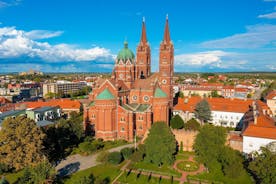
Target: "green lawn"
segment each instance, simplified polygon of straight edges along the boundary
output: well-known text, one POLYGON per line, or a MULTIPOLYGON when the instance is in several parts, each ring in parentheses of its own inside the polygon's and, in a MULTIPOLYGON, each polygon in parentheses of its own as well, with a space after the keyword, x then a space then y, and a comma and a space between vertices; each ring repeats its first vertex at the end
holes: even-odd
POLYGON ((177 184, 180 182, 178 181, 173 181, 170 179, 165 179, 161 178, 161 179, 156 177, 152 177, 144 175, 141 174, 141 175, 134 173, 132 173, 127 176, 127 173, 125 173, 117 180, 122 183, 135 184, 143 184, 147 183, 152 184, 177 184))
POLYGON ((120 172, 120 167, 126 162, 124 162, 119 165, 103 164, 78 172, 69 176, 70 177, 63 180, 64 184, 77 184, 80 177, 88 176, 91 174, 93 174, 97 181, 104 180, 112 181, 114 180, 116 176, 118 176, 120 172))
POLYGON ((23 176, 24 171, 22 169, 21 171, 14 173, 5 174, 5 177, 10 184, 12 184, 16 182, 19 178, 19 177, 23 176))
POLYGON ((169 176, 181 177, 181 173, 180 173, 175 170, 174 170, 172 166, 164 165, 160 167, 157 166, 153 164, 144 162, 143 161, 141 162, 131 163, 128 168, 131 169, 141 170, 149 172, 158 173, 156 174, 161 174, 169 176))
POLYGON ((231 184, 235 183, 236 184, 250 184, 254 183, 251 177, 244 171, 243 174, 242 172, 238 178, 230 178, 226 176, 223 175, 222 171, 219 171, 210 173, 205 172, 194 176, 189 176, 189 178, 201 179, 205 180, 221 182, 227 184, 231 184))

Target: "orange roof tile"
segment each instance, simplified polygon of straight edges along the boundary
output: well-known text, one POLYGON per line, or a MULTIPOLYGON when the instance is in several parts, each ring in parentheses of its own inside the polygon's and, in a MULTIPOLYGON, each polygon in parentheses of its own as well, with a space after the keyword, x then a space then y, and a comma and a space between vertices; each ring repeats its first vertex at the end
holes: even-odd
POLYGON ((263 127, 257 126, 253 124, 250 124, 243 133, 242 135, 244 136, 259 137, 263 138, 276 139, 276 127, 263 127))
POLYGON ((52 99, 54 100, 44 101, 28 102, 24 102, 18 105, 26 104, 26 108, 36 108, 46 106, 60 106, 62 110, 63 109, 80 109, 81 105, 81 103, 80 102, 76 100, 66 99, 52 99))
MULTIPOLYGON (((219 111, 232 112, 236 112, 245 113, 247 110, 248 112, 249 105, 252 105, 252 100, 231 99, 222 98, 206 98, 206 99, 208 102, 212 111, 219 111)), ((197 96, 193 96, 195 97, 187 98, 183 98, 185 99, 179 98, 178 100, 178 104, 174 106, 175 111, 176 110, 180 110, 185 111, 194 112, 194 111, 196 104, 202 100, 202 98, 197 96)))
POLYGON ((0 97, 0 104, 1 104, 11 103, 12 102, 7 99, 3 97, 0 97))
POLYGON ((266 97, 266 99, 274 99, 272 98, 276 97, 276 90, 274 90, 270 92, 266 97))

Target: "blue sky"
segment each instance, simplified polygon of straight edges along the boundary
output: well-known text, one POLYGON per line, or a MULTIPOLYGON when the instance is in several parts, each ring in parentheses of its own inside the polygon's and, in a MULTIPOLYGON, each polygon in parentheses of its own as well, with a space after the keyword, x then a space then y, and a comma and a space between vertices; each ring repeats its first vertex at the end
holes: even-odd
POLYGON ((142 17, 146 19, 147 36, 151 47, 152 55, 152 71, 158 71, 158 60, 159 44, 163 37, 165 18, 167 13, 169 16, 170 30, 175 49, 175 72, 212 72, 247 71, 276 71, 276 0, 174 0, 170 1, 160 0, 96 0, 49 0, 45 1, 31 0, 0 0, 0 72, 10 72, 25 71, 31 68, 47 72, 98 72, 103 71, 108 72, 112 70, 115 56, 122 47, 125 39, 129 42, 129 47, 135 52, 138 43, 140 38, 142 17))

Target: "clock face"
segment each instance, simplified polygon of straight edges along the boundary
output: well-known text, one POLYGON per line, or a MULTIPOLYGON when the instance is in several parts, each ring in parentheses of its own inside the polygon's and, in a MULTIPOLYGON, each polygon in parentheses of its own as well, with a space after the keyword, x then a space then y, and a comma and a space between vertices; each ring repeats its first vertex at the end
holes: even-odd
POLYGON ((119 76, 122 80, 123 76, 123 75, 122 72, 119 76))
POLYGON ((166 84, 167 82, 166 78, 165 80, 164 78, 162 81, 163 84, 166 84))
POLYGON ((137 100, 137 96, 135 95, 131 98, 135 101, 137 100))
POLYGON ((142 97, 145 99, 143 100, 147 102, 149 99, 149 97, 147 96, 142 97))

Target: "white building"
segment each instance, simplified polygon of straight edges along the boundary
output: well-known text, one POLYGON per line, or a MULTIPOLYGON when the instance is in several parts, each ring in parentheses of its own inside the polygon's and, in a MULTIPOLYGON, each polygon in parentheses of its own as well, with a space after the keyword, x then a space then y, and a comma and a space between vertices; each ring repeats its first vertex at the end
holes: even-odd
MULTIPOLYGON (((210 123, 212 123, 217 126, 232 127, 234 128, 238 126, 238 127, 242 127, 243 118, 245 113, 248 111, 249 105, 251 105, 253 101, 251 100, 232 99, 218 98, 205 98, 208 102, 210 106, 211 112, 211 119, 210 123)), ((194 117, 194 111, 197 103, 204 99, 203 98, 196 96, 192 96, 194 97, 190 97, 180 98, 178 99, 178 103, 174 108, 173 113, 174 115, 179 114, 182 118, 184 121, 188 121, 190 119, 194 117)))
POLYGON ((249 121, 245 122, 242 134, 243 138, 243 152, 247 154, 251 154, 252 152, 259 151, 261 146, 262 147, 267 146, 268 144, 276 141, 276 128, 274 119, 271 116, 271 112, 268 107, 264 103, 260 102, 258 102, 253 105, 251 111, 247 112, 246 116, 245 116, 247 120, 249 121))

